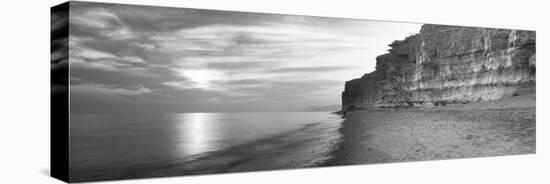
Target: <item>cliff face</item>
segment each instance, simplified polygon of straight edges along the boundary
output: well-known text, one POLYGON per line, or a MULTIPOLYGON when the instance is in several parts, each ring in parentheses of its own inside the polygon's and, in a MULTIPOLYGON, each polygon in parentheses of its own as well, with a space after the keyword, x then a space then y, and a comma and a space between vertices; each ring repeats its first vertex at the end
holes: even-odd
POLYGON ((377 57, 376 70, 357 79, 346 81, 345 90, 342 94, 342 110, 349 110, 365 108, 370 106, 383 107, 430 106, 444 105, 450 103, 466 103, 470 102, 496 100, 512 96, 521 93, 534 93, 536 60, 535 51, 536 40, 534 31, 466 27, 435 25, 423 25, 419 33, 402 40, 391 43, 389 53, 377 57))

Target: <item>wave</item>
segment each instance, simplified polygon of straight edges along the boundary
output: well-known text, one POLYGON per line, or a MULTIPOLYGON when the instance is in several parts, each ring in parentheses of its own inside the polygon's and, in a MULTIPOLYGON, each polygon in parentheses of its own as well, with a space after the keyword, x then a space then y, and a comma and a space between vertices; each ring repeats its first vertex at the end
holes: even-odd
POLYGON ((175 161, 168 165, 157 167, 152 167, 146 170, 141 170, 139 174, 135 173, 131 176, 150 177, 159 176, 209 174, 233 172, 254 171, 281 169, 304 168, 318 166, 326 160, 330 159, 330 154, 334 149, 340 138, 338 130, 340 123, 313 123, 305 124, 299 128, 289 131, 231 147, 221 150, 209 152, 184 159, 175 161))

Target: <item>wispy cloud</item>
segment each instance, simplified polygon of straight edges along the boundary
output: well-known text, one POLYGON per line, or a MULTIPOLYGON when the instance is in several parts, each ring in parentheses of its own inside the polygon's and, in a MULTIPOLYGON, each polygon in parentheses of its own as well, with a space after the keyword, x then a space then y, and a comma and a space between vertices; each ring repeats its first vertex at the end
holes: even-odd
MULTIPOLYGON (((299 109, 315 104, 338 104, 340 91, 345 81, 374 69, 375 57, 385 52, 388 43, 418 31, 420 25, 399 23, 327 18, 246 13, 157 7, 115 5, 98 3, 72 2, 70 41, 71 83, 77 95, 102 95, 112 94, 105 103, 110 103, 118 95, 135 100, 142 97, 148 99, 150 104, 185 110, 201 107, 205 109, 236 109, 244 111, 258 109, 299 109)), ((79 101, 79 103, 96 103, 89 101, 79 101)), ((100 97, 94 100, 102 101, 100 97)))
POLYGON ((289 67, 273 69, 267 70, 267 72, 278 73, 294 73, 313 72, 325 72, 323 73, 329 72, 347 70, 354 68, 354 66, 304 66, 300 67, 289 67))

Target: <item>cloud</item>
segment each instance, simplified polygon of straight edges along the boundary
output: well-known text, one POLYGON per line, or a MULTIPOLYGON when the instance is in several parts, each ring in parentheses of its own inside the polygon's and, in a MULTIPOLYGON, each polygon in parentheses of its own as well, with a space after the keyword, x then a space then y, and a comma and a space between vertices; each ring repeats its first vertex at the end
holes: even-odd
POLYGON ((244 70, 255 69, 262 68, 266 68, 276 66, 277 64, 276 62, 262 61, 248 61, 246 62, 210 62, 205 65, 206 68, 212 69, 223 70, 234 71, 239 70, 237 71, 244 70))
POLYGON ((134 86, 133 89, 130 89, 111 87, 99 84, 84 84, 82 85, 74 86, 77 90, 75 91, 84 90, 94 93, 97 95, 106 96, 119 96, 127 98, 130 97, 131 100, 135 100, 142 99, 137 97, 143 97, 149 94, 153 94, 153 90, 147 88, 142 85, 134 86))
POLYGON ((232 94, 227 96, 232 97, 251 97, 267 99, 277 99, 281 101, 285 101, 289 100, 287 97, 294 100, 300 100, 295 97, 301 97, 310 95, 326 89, 335 89, 335 87, 340 87, 342 81, 334 80, 312 79, 307 79, 283 80, 279 81, 270 79, 241 79, 239 80, 217 81, 219 85, 231 90, 232 94))
MULTIPOLYGON (((373 70, 376 56, 386 52, 388 43, 404 37, 411 32, 418 31, 419 25, 343 19, 204 10, 78 2, 72 2, 71 7, 69 53, 71 72, 70 80, 72 93, 83 98, 86 96, 93 100, 74 101, 84 107, 91 104, 106 103, 120 103, 117 108, 125 106, 138 106, 136 100, 142 105, 154 107, 162 111, 173 108, 183 111, 212 110, 234 110, 243 111, 263 109, 278 110, 307 107, 313 104, 337 104, 345 81, 373 70)), ((63 56, 52 53, 52 62, 63 56)))
POLYGON ((67 75, 69 67, 68 64, 68 54, 69 50, 68 43, 68 32, 69 28, 68 23, 69 11, 68 3, 57 6, 52 8, 51 15, 51 43, 50 47, 51 51, 51 59, 50 63, 51 71, 51 75, 52 95, 59 94, 67 89, 67 75))
POLYGON ((300 73, 319 72, 328 72, 337 71, 348 70, 354 68, 353 66, 305 66, 303 67, 291 67, 279 68, 267 70, 268 72, 275 73, 300 73))
POLYGON ((92 8, 88 9, 77 9, 72 13, 70 17, 70 23, 76 27, 81 31, 90 32, 95 32, 104 37, 115 40, 121 40, 135 38, 135 36, 130 29, 118 16, 107 9, 103 8, 92 8))
POLYGON ((220 81, 218 81, 227 85, 256 85, 265 84, 270 81, 259 79, 239 79, 241 80, 236 80, 220 81))
POLYGON ((123 61, 124 61, 132 63, 145 63, 145 60, 139 57, 133 56, 128 56, 126 57, 122 57, 123 61))
POLYGON ((74 52, 78 52, 73 54, 89 59, 93 59, 108 58, 113 58, 117 57, 113 55, 113 54, 96 50, 92 49, 87 49, 75 47, 73 47, 71 51, 74 52))

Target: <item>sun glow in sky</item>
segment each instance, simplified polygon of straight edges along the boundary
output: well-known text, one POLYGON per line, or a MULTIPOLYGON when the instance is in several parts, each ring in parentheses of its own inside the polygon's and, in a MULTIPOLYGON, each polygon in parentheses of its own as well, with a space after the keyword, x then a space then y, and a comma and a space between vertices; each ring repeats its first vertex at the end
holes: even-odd
POLYGON ((220 80, 222 76, 219 71, 213 70, 185 70, 181 71, 181 75, 182 75, 192 82, 189 86, 189 87, 194 88, 199 88, 211 90, 215 90, 213 85, 212 82, 216 80, 220 80))
POLYGON ((179 8, 119 5, 82 2, 71 2, 70 26, 71 100, 75 112, 114 111, 121 110, 136 111, 183 112, 240 111, 287 111, 302 110, 307 106, 340 104, 340 95, 345 82, 374 70, 376 56, 386 53, 390 43, 420 31, 420 24, 315 17, 202 10, 179 8))

